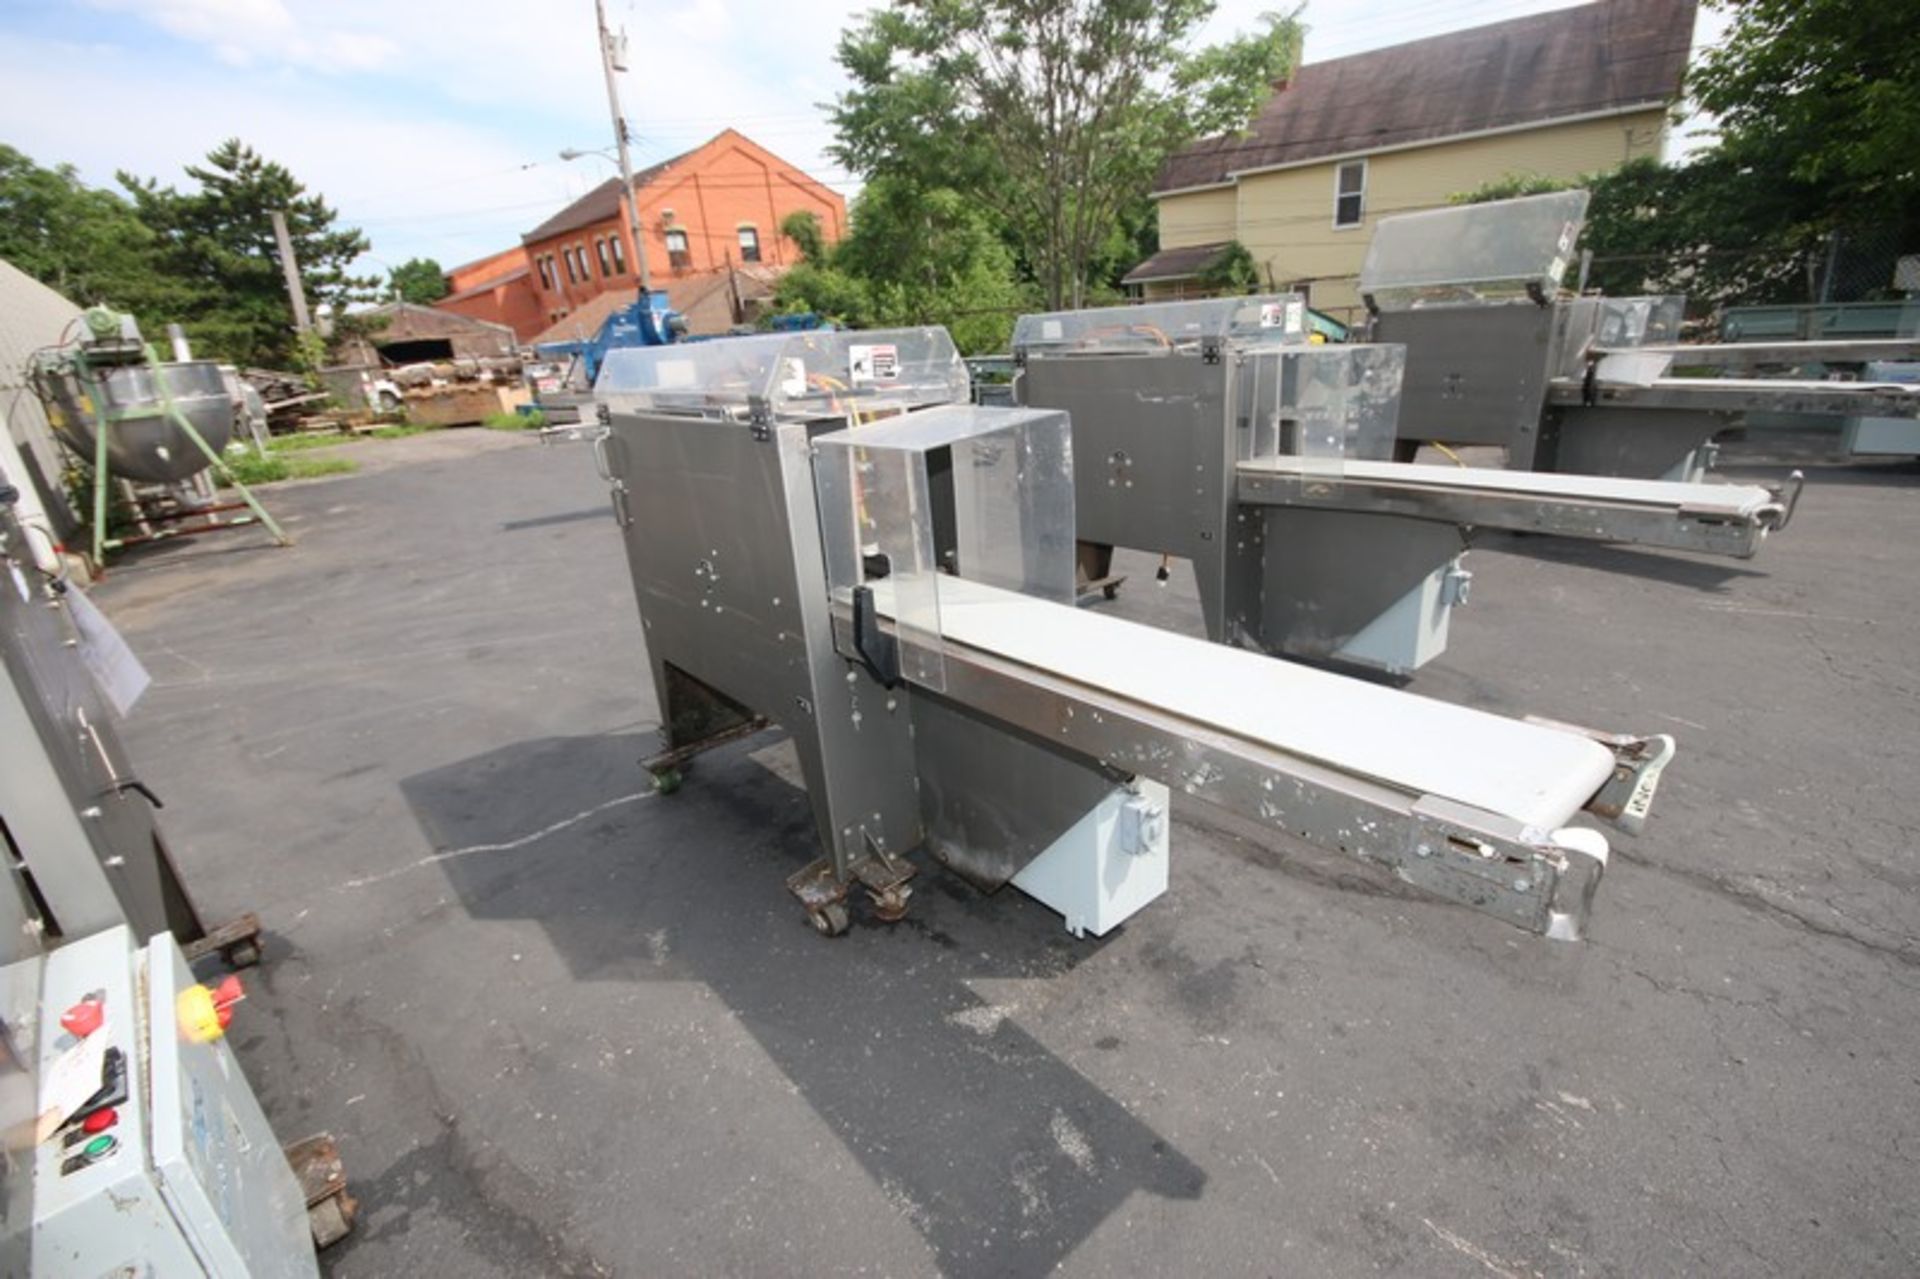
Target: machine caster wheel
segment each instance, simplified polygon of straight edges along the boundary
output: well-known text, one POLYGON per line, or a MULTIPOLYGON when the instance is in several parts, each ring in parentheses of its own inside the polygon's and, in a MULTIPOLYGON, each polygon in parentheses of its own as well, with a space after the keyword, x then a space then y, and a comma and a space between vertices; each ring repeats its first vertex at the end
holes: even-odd
POLYGON ((810 913, 810 919, 817 932, 826 937, 836 937, 845 933, 850 925, 850 917, 844 903, 834 902, 810 913))
POLYGON ((248 968, 258 965, 261 960, 261 951, 258 942, 250 940, 237 943, 229 947, 222 954, 228 966, 234 969, 248 968))
POLYGON ((885 892, 873 895, 874 913, 876 918, 885 923, 891 924, 899 922, 907 913, 910 890, 902 887, 885 892))
POLYGON ((653 781, 656 794, 669 795, 680 789, 684 779, 681 770, 673 767, 653 773, 653 781))
POLYGON ((1110 583, 1102 588, 1102 593, 1105 599, 1110 601, 1117 599, 1119 591, 1119 583, 1110 583))

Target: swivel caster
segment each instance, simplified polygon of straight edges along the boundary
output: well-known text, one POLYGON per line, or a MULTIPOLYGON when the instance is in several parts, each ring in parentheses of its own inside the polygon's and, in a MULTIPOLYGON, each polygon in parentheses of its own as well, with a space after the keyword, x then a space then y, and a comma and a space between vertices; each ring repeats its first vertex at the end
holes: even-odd
POLYGON ((850 914, 843 903, 834 902, 808 913, 814 927, 823 937, 836 937, 845 933, 850 925, 850 914))
POLYGON ((888 924, 896 923, 905 917, 908 907, 908 899, 912 891, 904 885, 899 885, 884 891, 871 894, 875 917, 888 924))

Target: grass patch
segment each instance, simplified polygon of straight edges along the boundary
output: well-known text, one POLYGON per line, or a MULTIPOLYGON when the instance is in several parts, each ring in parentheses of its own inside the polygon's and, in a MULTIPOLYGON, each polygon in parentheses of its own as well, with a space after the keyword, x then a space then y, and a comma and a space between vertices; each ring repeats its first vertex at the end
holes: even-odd
POLYGON ((296 434, 275 437, 270 443, 270 450, 275 453, 288 453, 336 446, 350 442, 351 436, 338 432, 305 432, 296 434))
MULTIPOLYGON (((329 475, 351 473, 358 469, 356 462, 343 458, 284 457, 270 455, 264 458, 249 452, 243 455, 225 458, 227 470, 244 485, 253 486, 286 480, 314 478, 329 475)), ((219 477, 220 484, 225 487, 229 482, 224 475, 219 477)))
POLYGON ((440 428, 412 423, 398 423, 379 427, 362 433, 362 437, 380 439, 394 439, 410 437, 440 428))
POLYGON ((487 429, 499 431, 521 431, 542 429, 546 424, 545 414, 537 410, 527 414, 522 414, 515 412, 500 412, 488 415, 481 424, 487 429))

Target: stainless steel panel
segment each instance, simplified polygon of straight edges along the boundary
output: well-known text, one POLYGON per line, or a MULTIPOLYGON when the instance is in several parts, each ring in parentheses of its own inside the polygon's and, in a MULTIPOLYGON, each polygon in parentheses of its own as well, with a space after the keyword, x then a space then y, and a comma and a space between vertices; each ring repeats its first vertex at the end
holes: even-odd
POLYGON ((1307 506, 1267 508, 1262 511, 1264 549, 1262 597, 1255 628, 1238 637, 1243 644, 1288 656, 1330 661, 1361 631, 1466 549, 1466 538, 1458 526, 1413 517, 1307 506))
POLYGON ((834 651, 809 450, 809 433, 842 423, 765 425, 615 412, 606 449, 608 467, 625 488, 627 509, 640 515, 622 530, 669 747, 690 746, 713 721, 714 705, 696 690, 701 685, 786 728, 795 742, 822 842, 841 873, 872 844, 893 852, 906 851, 921 840, 905 688, 890 691, 834 651))
POLYGON ((1383 314, 1374 320, 1372 341, 1407 345, 1398 436, 1401 441, 1436 441, 1454 445, 1487 445, 1507 448, 1510 467, 1534 470, 1541 412, 1554 353, 1555 310, 1528 304, 1410 310, 1383 314))
POLYGON ((1228 356, 1214 362, 1192 353, 1166 356, 1085 356, 1030 359, 1018 380, 1023 405, 1067 410, 1073 434, 1077 534, 1080 540, 1184 557, 1193 563, 1210 638, 1225 639, 1228 613, 1226 560, 1236 445, 1228 356))
POLYGON ((1555 405, 1543 417, 1539 469, 1568 473, 1688 481, 1696 480, 1706 471, 1704 450, 1715 434, 1735 423, 1733 416, 1690 409, 1660 409, 1648 407, 1555 405))
POLYGON ((77 632, 59 594, 41 578, 11 513, 0 513, 0 557, 7 572, 0 579, 0 663, 6 678, 0 685, 0 739, 7 743, 6 768, 0 771, 0 813, 60 932, 75 937, 123 922, 146 934, 169 931, 187 942, 203 932, 171 865, 149 800, 129 784, 139 779, 115 729, 116 716, 77 654, 77 632))
POLYGON ((1066 753, 934 695, 917 692, 913 702, 914 744, 928 847, 935 859, 989 892, 1003 885, 1104 798, 1117 779, 1082 755, 1066 753))

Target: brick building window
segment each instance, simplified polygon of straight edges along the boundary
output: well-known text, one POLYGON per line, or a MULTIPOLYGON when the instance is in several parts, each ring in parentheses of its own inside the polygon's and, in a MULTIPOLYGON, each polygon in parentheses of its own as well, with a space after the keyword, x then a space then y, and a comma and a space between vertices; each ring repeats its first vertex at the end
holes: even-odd
POLYGON ((665 238, 671 266, 676 269, 684 269, 690 266, 690 248, 688 234, 684 229, 672 228, 666 231, 665 238))
POLYGON ((578 283, 571 252, 563 248, 561 256, 569 283, 578 283))
POLYGON ((625 274, 627 269, 624 254, 624 244, 620 235, 616 233, 608 238, 608 243, 611 253, 615 274, 625 274))
POLYGON ((542 287, 551 292, 556 286, 551 255, 543 255, 536 260, 542 287))
POLYGON ((1344 228, 1359 226, 1364 218, 1367 165, 1365 158, 1340 164, 1337 169, 1333 227, 1344 228))
POLYGON ((605 238, 597 238, 595 242, 596 253, 602 278, 610 277, 612 273, 608 245, 605 238))
POLYGON ((756 228, 749 226, 742 226, 737 229, 741 260, 745 263, 756 263, 761 261, 760 245, 756 228))
POLYGON ((574 245, 571 250, 580 278, 583 283, 591 281, 591 275, 588 261, 583 245, 574 245))

